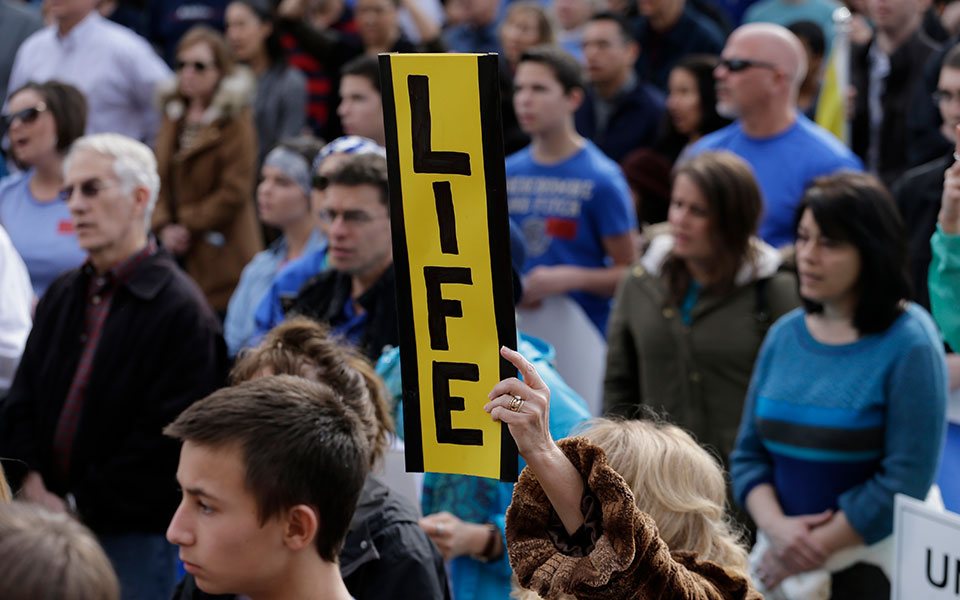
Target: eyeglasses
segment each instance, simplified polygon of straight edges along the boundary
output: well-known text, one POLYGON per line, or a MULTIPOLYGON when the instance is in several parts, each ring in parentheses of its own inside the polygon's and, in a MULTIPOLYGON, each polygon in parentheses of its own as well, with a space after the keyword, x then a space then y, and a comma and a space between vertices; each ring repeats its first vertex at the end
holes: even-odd
POLYGON ((326 224, 330 224, 337 220, 338 217, 342 218, 345 225, 351 226, 362 225, 373 221, 379 218, 385 218, 385 216, 374 217, 365 212, 360 210, 352 210, 336 211, 328 209, 321 209, 318 214, 320 219, 326 224))
POLYGON ((43 101, 36 105, 36 106, 24 109, 12 114, 4 115, 1 118, 4 126, 7 127, 11 126, 14 121, 18 119, 23 123, 26 124, 32 123, 36 121, 40 114, 48 109, 47 105, 43 101))
POLYGON ((765 68, 773 70, 778 70, 777 66, 768 62, 737 58, 720 58, 718 65, 724 67, 729 71, 734 73, 746 70, 754 67, 761 68, 765 68))
POLYGON ((71 199, 76 188, 79 188, 81 194, 84 198, 91 199, 96 197, 102 190, 119 184, 119 181, 105 181, 97 179, 89 179, 77 185, 69 185, 63 188, 59 194, 59 199, 65 202, 71 199))
POLYGON ((946 103, 954 101, 960 101, 960 91, 952 92, 950 90, 938 89, 932 93, 932 97, 935 104, 946 103))
POLYGON ((176 60, 174 64, 176 71, 181 71, 188 66, 198 73, 202 73, 214 66, 211 64, 198 61, 186 61, 176 60))

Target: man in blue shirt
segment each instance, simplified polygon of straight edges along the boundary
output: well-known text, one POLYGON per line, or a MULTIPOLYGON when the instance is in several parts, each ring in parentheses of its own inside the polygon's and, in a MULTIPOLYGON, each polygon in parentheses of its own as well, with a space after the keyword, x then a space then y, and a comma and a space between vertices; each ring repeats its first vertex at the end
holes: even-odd
POLYGON ((502 4, 502 0, 471 0, 463 3, 465 21, 448 29, 443 33, 443 38, 450 51, 471 53, 478 52, 501 52, 497 30, 500 19, 502 4))
POLYGON ((584 88, 579 67, 574 58, 559 48, 538 48, 526 52, 520 57, 514 82, 514 105, 520 126, 532 139, 531 145, 506 159, 506 171, 510 216, 521 226, 527 247, 523 307, 534 307, 545 297, 569 293, 602 333, 605 329, 612 295, 626 267, 635 257, 636 214, 632 198, 618 165, 608 158, 591 142, 580 136, 574 128, 574 113, 583 100, 584 88))
POLYGON ((805 189, 814 178, 844 169, 863 170, 860 160, 834 136, 799 113, 796 108, 797 93, 806 73, 806 55, 798 38, 784 27, 772 24, 749 24, 740 27, 731 34, 714 75, 717 83, 717 111, 724 116, 736 119, 734 123, 702 138, 691 150, 691 155, 708 150, 729 150, 742 157, 751 165, 764 198, 764 213, 759 229, 759 236, 776 248, 794 242, 794 213, 805 189))

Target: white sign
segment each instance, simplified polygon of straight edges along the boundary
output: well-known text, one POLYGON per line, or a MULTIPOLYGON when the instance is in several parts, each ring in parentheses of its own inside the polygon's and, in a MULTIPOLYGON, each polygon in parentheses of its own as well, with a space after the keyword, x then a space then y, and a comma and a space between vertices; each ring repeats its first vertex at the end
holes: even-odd
POLYGON ((960 599, 960 515, 949 512, 939 512, 917 500, 898 493, 895 498, 894 532, 895 538, 895 565, 892 583, 892 600, 919 600, 960 599))

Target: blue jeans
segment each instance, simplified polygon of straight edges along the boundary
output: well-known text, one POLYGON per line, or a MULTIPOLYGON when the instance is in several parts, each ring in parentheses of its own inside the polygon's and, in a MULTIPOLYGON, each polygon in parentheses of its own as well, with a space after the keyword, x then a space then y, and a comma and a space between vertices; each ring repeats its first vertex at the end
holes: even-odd
POLYGON ((162 534, 127 534, 125 535, 107 535, 99 536, 99 540, 112 564, 117 574, 120 584, 122 600, 169 600, 177 581, 176 565, 178 553, 177 547, 170 544, 162 534))

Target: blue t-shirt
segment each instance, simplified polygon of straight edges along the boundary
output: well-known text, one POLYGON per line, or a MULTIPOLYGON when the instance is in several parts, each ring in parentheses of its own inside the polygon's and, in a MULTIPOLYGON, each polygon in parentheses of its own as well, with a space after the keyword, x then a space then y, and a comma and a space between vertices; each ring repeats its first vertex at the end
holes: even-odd
MULTIPOLYGON (((534 161, 529 146, 507 158, 506 163, 507 186, 510 217, 521 227, 526 245, 525 273, 539 265, 574 265, 591 268, 607 267, 612 264, 604 249, 603 238, 625 234, 638 226, 632 197, 619 166, 587 139, 584 147, 570 158, 554 165, 543 165, 534 161)), ((569 295, 577 302, 601 332, 605 332, 611 298, 585 292, 573 292, 569 295)))
POLYGON ((758 355, 734 451, 731 455, 731 477, 734 494, 742 506, 751 489, 762 483, 773 484, 785 515, 815 514, 827 509, 843 509, 851 525, 870 545, 891 533, 895 492, 923 499, 936 476, 945 435, 948 383, 943 347, 932 319, 921 307, 913 303, 885 332, 866 336, 850 344, 826 345, 813 338, 806 326, 803 309, 797 309, 779 319, 771 328, 758 355))
POLYGON ((764 211, 759 229, 760 238, 777 248, 793 243, 795 237, 794 224, 795 211, 806 188, 814 178, 845 169, 863 171, 862 161, 834 136, 799 113, 795 123, 784 132, 768 138, 753 138, 746 135, 737 121, 704 137, 691 147, 688 155, 692 156, 706 150, 729 150, 745 159, 752 167, 764 199, 764 211))
POLYGON ((30 193, 29 182, 33 175, 33 169, 27 172, 11 175, 0 181, 0 222, 7 231, 11 240, 27 267, 36 296, 41 297, 51 282, 61 274, 82 264, 88 254, 79 247, 73 227, 71 216, 66 204, 58 200, 40 202, 30 193))
POLYGON ((261 338, 274 327, 284 321, 286 310, 296 297, 302 286, 311 278, 327 268, 327 240, 324 236, 318 246, 282 268, 276 276, 256 308, 254 315, 255 331, 250 343, 258 343, 261 338))

